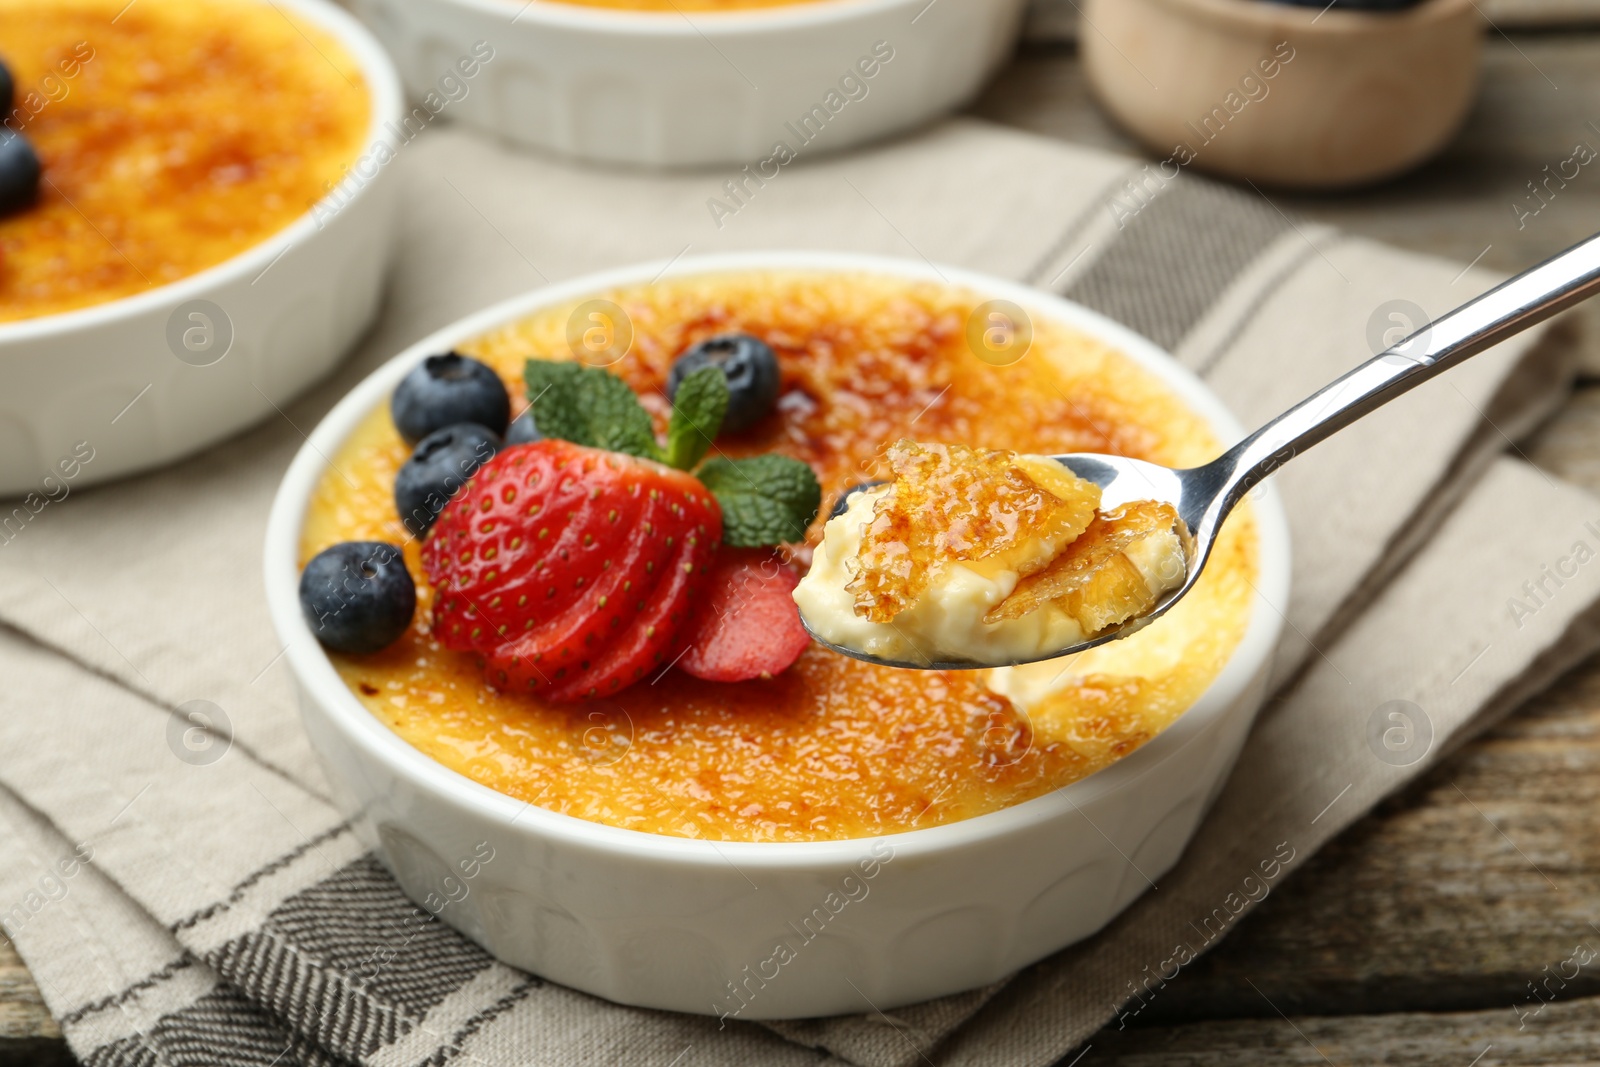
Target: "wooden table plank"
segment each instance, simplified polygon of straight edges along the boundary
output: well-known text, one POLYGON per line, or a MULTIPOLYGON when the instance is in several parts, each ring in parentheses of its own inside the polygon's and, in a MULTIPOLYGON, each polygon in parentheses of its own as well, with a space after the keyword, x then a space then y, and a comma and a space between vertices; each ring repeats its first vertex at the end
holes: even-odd
POLYGON ((0 936, 0 1065, 26 1065, 30 1067, 53 1067, 74 1062, 67 1050, 59 1028, 46 1009, 39 991, 10 942, 0 936))
POLYGON ((1310 1017, 1234 1020, 1105 1032, 1096 1037, 1076 1067, 1236 1067, 1256 1063, 1287 1067, 1329 1067, 1333 1065, 1383 1064, 1392 1067, 1497 1067, 1506 1063, 1524 1067, 1558 1067, 1595 1063, 1600 1031, 1600 999, 1585 999, 1549 1005, 1523 1029, 1509 1010, 1441 1014, 1393 1013, 1345 1018, 1310 1017))

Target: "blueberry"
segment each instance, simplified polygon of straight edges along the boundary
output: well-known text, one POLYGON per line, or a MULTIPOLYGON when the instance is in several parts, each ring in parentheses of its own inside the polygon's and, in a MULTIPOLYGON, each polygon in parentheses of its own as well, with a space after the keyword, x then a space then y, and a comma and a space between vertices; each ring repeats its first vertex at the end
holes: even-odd
POLYGON ((299 596, 303 615, 322 645, 332 651, 359 654, 373 653, 396 641, 411 623, 416 601, 415 587, 398 546, 382 542, 342 542, 323 550, 307 564, 300 579, 299 596))
POLYGON ((771 347, 761 340, 747 334, 726 334, 707 339, 683 352, 671 366, 668 383, 669 396, 674 397, 683 378, 704 366, 715 365, 723 370, 728 382, 730 399, 722 430, 735 432, 748 428, 769 414, 777 402, 781 384, 781 377, 777 358, 771 347))
POLYGON ((394 424, 407 444, 414 445, 437 430, 463 423, 477 423, 499 435, 505 433, 510 417, 510 401, 503 382, 493 370, 481 362, 453 351, 444 355, 430 356, 402 380, 391 398, 391 414, 394 424))
POLYGON ((828 515, 829 521, 844 514, 850 505, 851 498, 856 494, 868 489, 888 484, 884 481, 869 481, 854 485, 841 494, 828 515))
POLYGON ((40 162, 31 144, 19 134, 0 128, 0 217, 19 211, 33 203, 37 195, 41 174, 40 162))
POLYGON ((531 406, 511 422, 504 436, 505 445, 533 443, 543 439, 542 433, 537 429, 534 420, 531 406))
POLYGON ((421 441, 396 475, 394 494, 397 511, 407 529, 415 536, 422 537, 431 527, 450 499, 480 467, 497 453, 502 445, 500 437, 481 425, 463 423, 433 432, 421 441))
POLYGON ((14 81, 8 66, 0 60, 0 113, 8 113, 12 111, 14 103, 14 81))

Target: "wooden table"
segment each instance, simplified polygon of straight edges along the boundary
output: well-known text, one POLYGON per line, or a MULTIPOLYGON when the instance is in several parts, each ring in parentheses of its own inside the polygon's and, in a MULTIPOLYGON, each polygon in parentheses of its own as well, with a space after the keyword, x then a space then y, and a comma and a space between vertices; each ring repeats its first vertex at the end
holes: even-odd
MULTIPOLYGON (((1571 1064, 1600 1058, 1600 661, 1578 670, 1325 849, 1140 1015, 1137 1027, 1097 1034, 1079 1067, 1101 1064, 1389 1064, 1488 1067, 1495 1064, 1571 1064), (1598 955, 1538 1015, 1519 1018, 1513 1004, 1531 1012, 1528 986, 1558 967, 1582 944, 1598 955)), ((1579 139, 1599 147, 1600 32, 1517 33, 1489 44, 1482 98, 1466 129, 1442 158, 1410 177, 1368 192, 1322 197, 1271 194, 1279 206, 1408 248, 1514 271, 1600 229, 1600 169, 1588 169, 1521 230, 1511 207, 1546 164, 1565 159, 1579 139)), ((1026 47, 974 108, 976 114, 1050 136, 1133 152, 1134 146, 1093 109, 1072 47, 1026 47)), ((0 1066, 72 1063, 58 1030, 10 945, 0 942, 0 1066)), ((1600 493, 1600 358, 1590 357, 1591 381, 1526 451, 1547 468, 1600 493)))

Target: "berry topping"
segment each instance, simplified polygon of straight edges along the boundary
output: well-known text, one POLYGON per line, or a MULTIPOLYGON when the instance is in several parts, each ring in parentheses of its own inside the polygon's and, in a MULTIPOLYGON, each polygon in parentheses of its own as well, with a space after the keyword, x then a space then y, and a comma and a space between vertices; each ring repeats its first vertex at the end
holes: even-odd
POLYGON ((31 144, 19 134, 0 127, 0 217, 22 210, 32 204, 37 196, 41 175, 40 162, 31 144))
POLYGON ((883 481, 867 481, 852 486, 839 496, 829 513, 828 521, 843 515, 848 510, 852 498, 857 494, 865 490, 885 485, 890 483, 883 481))
MULTIPOLYGON (((439 516, 422 548, 422 562, 435 591, 432 633, 449 648, 478 652, 489 685, 559 703, 608 696, 668 666, 687 651, 688 636, 706 597, 719 546, 755 547, 802 539, 820 504, 820 489, 809 466, 779 454, 702 462, 729 409, 729 389, 721 368, 705 366, 680 379, 664 448, 656 438, 654 423, 626 382, 605 370, 566 362, 530 360, 524 368, 530 402, 527 428, 541 439, 508 447, 482 465, 453 500, 423 442, 408 466, 427 466, 421 530, 439 516)), ((719 637, 706 669, 730 677, 754 677, 784 669, 796 656, 797 609, 787 600, 787 621, 771 625, 775 642, 759 650, 719 637)), ((777 617, 769 585, 786 597, 795 580, 791 571, 765 580, 761 610, 737 613, 763 627, 777 617)), ((406 472, 404 467, 395 492, 404 516, 406 472)), ((482 428, 464 424, 441 432, 462 435, 482 428)), ((718 590, 723 615, 730 615, 728 595, 718 590)), ((460 440, 441 452, 450 459, 465 442, 460 440)))
POLYGON ((511 422, 504 436, 504 443, 507 445, 532 443, 544 439, 534 422, 531 407, 511 422))
POLYGON ((789 667, 812 641, 803 625, 792 594, 800 579, 797 571, 771 551, 723 549, 711 571, 707 595, 686 637, 688 649, 677 666, 695 677, 714 682, 733 682, 772 677, 789 667))
POLYGON ((415 587, 398 546, 381 542, 342 542, 321 551, 306 566, 300 579, 299 596, 303 615, 322 645, 332 651, 356 654, 373 653, 393 643, 410 625, 416 602, 415 587))
POLYGON ((810 467, 791 457, 773 454, 737 459, 719 456, 701 464, 729 409, 729 390, 720 368, 703 367, 686 375, 678 383, 665 449, 657 443, 651 419, 625 382, 605 370, 575 363, 529 360, 524 371, 534 419, 545 437, 656 460, 680 470, 695 470, 696 477, 715 495, 723 514, 722 542, 733 547, 761 547, 802 540, 820 505, 820 488, 810 467))
POLYGON ((437 592, 432 632, 449 648, 477 651, 483 658, 486 681, 498 688, 532 693, 550 701, 575 701, 613 693, 669 666, 683 649, 685 628, 703 596, 720 537, 722 517, 714 496, 695 477, 649 460, 548 439, 509 448, 484 465, 442 516, 423 547, 423 564, 437 592))
POLYGON ((435 431, 420 441, 411 455, 397 473, 394 490, 396 509, 405 526, 414 536, 421 537, 428 531, 453 495, 458 492, 481 466, 498 452, 501 446, 500 438, 484 426, 473 423, 463 423, 435 431))
POLYGON ((722 428, 734 432, 746 429, 758 422, 773 410, 780 392, 781 378, 777 357, 770 346, 756 337, 736 333, 712 337, 693 346, 681 354, 670 368, 667 393, 676 401, 679 388, 692 373, 704 367, 715 366, 723 372, 728 390, 728 405, 722 428))
POLYGON ((414 445, 437 430, 463 423, 476 423, 499 435, 506 433, 510 415, 509 396, 499 376, 485 364, 454 352, 430 357, 404 377, 391 398, 391 414, 394 424, 407 444, 414 445))

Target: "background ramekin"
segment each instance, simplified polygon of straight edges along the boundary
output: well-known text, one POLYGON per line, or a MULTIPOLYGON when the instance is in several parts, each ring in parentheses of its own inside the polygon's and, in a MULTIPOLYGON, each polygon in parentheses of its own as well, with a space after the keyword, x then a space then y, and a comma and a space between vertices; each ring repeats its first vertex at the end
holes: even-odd
MULTIPOLYGON (((74 487, 100 482, 185 456, 262 419, 331 369, 376 314, 395 233, 398 190, 392 168, 379 166, 364 183, 336 194, 343 206, 331 211, 332 198, 270 238, 225 262, 158 289, 82 309, 0 325, 0 498, 40 491, 45 476, 64 480, 58 465, 86 441, 94 455, 70 480, 74 487), (180 359, 169 340, 169 323, 204 330, 204 322, 188 319, 196 300, 215 306, 198 309, 217 330, 231 329, 232 346, 214 363, 215 348, 180 359)), ((363 154, 381 141, 394 144, 389 129, 402 113, 403 95, 395 69, 377 42, 353 17, 323 0, 272 0, 329 31, 361 66, 370 96, 372 120, 363 154)))
POLYGON ((731 13, 645 13, 583 7, 533 0, 352 0, 352 6, 390 49, 414 98, 431 92, 447 99, 441 80, 476 42, 486 41, 496 52, 462 99, 450 101, 444 113, 513 142, 591 161, 652 166, 723 165, 756 169, 780 140, 805 153, 832 151, 895 132, 950 110, 974 95, 1019 34, 1025 0, 832 0, 731 13), (840 108, 809 148, 785 128, 818 105, 880 40, 894 50, 894 58, 865 84, 867 95, 840 108))
POLYGON ((1475 0, 1432 0, 1398 11, 1366 11, 1231 0, 1083 0, 1081 46, 1088 81, 1100 105, 1160 158, 1183 159, 1176 146, 1189 145, 1195 169, 1286 187, 1338 188, 1383 180, 1422 163, 1443 147, 1463 122, 1475 97, 1486 17, 1475 0), (1259 62, 1293 54, 1273 78, 1263 78, 1259 62))
MULTIPOLYGON (((620 285, 647 282, 664 269, 652 264, 591 276, 534 292, 478 313, 410 347, 364 380, 328 414, 293 461, 275 499, 264 547, 269 608, 300 690, 305 723, 341 804, 414 900, 450 900, 440 915, 504 961, 569 986, 627 1004, 708 1014, 737 1007, 729 983, 760 982, 741 1019, 808 1017, 897 1006, 985 984, 1097 931, 1175 863, 1230 770, 1262 698, 1289 586, 1289 537, 1281 504, 1270 486, 1253 503, 1261 535, 1258 598, 1244 639, 1211 688, 1167 730, 1117 764, 1066 788, 993 814, 876 839, 799 843, 710 843, 617 829, 529 806, 448 770, 402 740, 367 712, 345 685, 303 621, 297 599, 298 547, 309 496, 342 442, 421 358, 541 308, 620 285), (787 964, 770 964, 778 940, 798 941, 813 933, 787 964), (478 868, 470 863, 484 841, 495 858, 478 868), (858 863, 877 855, 876 876, 864 881, 858 863), (828 894, 860 897, 832 914, 828 894), (817 907, 830 917, 801 931, 817 907)), ((1091 311, 1024 286, 950 268, 849 254, 773 253, 687 258, 665 270, 671 276, 761 267, 865 271, 960 285, 1104 340, 1161 377, 1230 442, 1242 429, 1204 385, 1149 342, 1091 311)))

